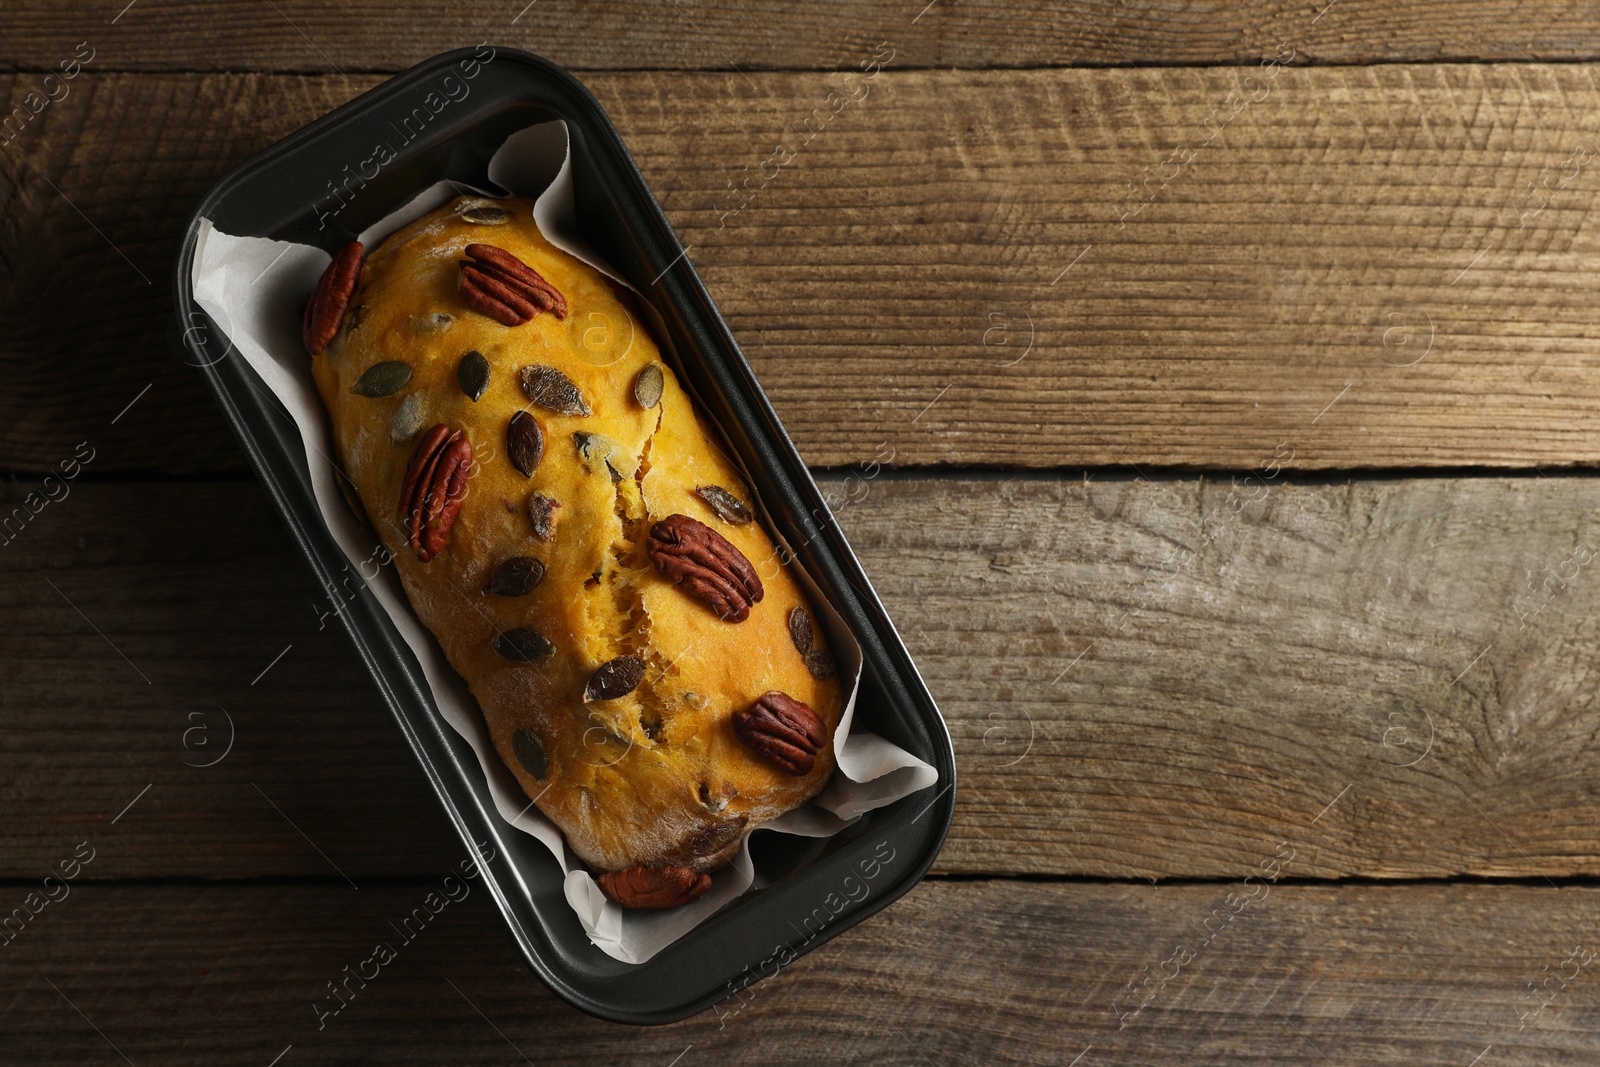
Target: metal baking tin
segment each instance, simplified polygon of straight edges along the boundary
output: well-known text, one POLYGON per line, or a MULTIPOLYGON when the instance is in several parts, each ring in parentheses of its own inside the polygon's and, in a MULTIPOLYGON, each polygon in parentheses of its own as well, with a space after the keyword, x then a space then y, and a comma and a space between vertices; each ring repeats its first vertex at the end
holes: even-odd
POLYGON ((560 869, 541 843, 508 826, 495 811, 476 756, 438 714, 417 661, 367 590, 341 612, 347 631, 466 846, 491 841, 495 858, 484 865, 485 881, 529 965, 552 990, 582 1011, 613 1021, 654 1025, 688 1018, 881 910, 921 880, 943 843, 954 812, 955 763, 947 728, 918 672, 796 450, 610 120, 590 93, 565 70, 533 54, 501 47, 477 67, 469 95, 442 108, 358 193, 331 215, 329 191, 367 146, 388 142, 439 88, 445 75, 485 54, 466 49, 440 54, 383 83, 236 167, 209 190, 192 213, 174 272, 175 344, 186 361, 200 368, 255 470, 324 588, 337 589, 348 564, 319 515, 298 431, 215 323, 194 302, 190 277, 200 219, 208 216, 225 232, 317 244, 331 252, 442 177, 485 186, 488 157, 510 132, 549 118, 563 118, 571 130, 576 204, 587 237, 652 303, 680 372, 723 428, 781 533, 835 603, 863 649, 864 667, 854 720, 935 766, 939 783, 867 814, 831 839, 760 833, 750 839, 757 877, 754 887, 642 965, 616 961, 591 944, 563 897, 560 869))

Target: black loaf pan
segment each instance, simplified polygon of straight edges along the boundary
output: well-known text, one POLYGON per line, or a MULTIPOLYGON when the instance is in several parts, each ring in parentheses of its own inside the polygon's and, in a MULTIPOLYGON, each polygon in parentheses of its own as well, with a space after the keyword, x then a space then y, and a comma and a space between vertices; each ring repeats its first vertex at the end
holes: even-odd
POLYGON ((719 423, 782 534, 837 606, 863 648, 865 667, 854 720, 935 766, 939 783, 875 810, 827 840, 758 832, 750 839, 757 880, 751 889, 642 965, 619 963, 591 944, 563 897, 560 869, 542 844, 507 825, 496 812, 474 752, 438 714, 416 659, 366 587, 341 613, 346 629, 470 853, 476 842, 489 842, 495 857, 483 866, 486 883, 531 968, 562 998, 596 1017, 652 1025, 679 1020, 713 1005, 885 907, 916 884, 935 860, 954 814, 955 764, 948 731, 926 687, 807 470, 617 132, 591 93, 562 68, 528 52, 480 47, 441 54, 378 86, 233 169, 206 194, 191 215, 175 271, 175 343, 186 362, 200 367, 255 470, 325 590, 337 596, 350 567, 319 515, 298 430, 217 324, 193 300, 191 274, 200 217, 209 217, 223 232, 315 244, 331 252, 441 178, 488 188, 487 160, 508 134, 537 122, 564 118, 572 136, 574 197, 584 235, 647 299, 661 319, 663 353, 719 423), (381 141, 395 147, 398 156, 341 205, 330 196, 381 141))

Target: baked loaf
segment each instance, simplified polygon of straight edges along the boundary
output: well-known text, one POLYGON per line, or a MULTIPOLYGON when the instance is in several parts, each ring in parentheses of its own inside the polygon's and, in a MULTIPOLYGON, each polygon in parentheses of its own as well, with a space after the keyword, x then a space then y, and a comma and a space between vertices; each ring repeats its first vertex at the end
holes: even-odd
POLYGON ((411 604, 477 699, 502 762, 615 901, 634 907, 673 907, 701 895, 750 829, 818 794, 834 769, 832 739, 842 713, 842 689, 806 597, 761 525, 752 497, 630 306, 632 295, 541 236, 528 199, 461 197, 394 233, 367 256, 355 242, 338 252, 307 304, 303 327, 317 388, 330 416, 339 465, 397 569, 411 604))

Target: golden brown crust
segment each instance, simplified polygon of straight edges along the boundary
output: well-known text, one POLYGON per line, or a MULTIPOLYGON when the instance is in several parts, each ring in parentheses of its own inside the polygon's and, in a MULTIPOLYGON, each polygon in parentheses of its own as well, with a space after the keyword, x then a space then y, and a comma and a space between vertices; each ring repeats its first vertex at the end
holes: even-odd
MULTIPOLYGON (((563 832, 574 853, 598 872, 671 865, 711 871, 729 861, 747 830, 819 793, 835 767, 831 739, 843 712, 840 682, 813 676, 789 631, 790 611, 810 605, 758 521, 728 521, 696 489, 717 485, 748 504, 751 496, 617 286, 545 240, 532 221, 532 200, 461 198, 394 233, 368 256, 337 335, 313 361, 313 376, 331 419, 339 459, 394 560, 410 602, 480 704, 496 749, 530 798, 563 832), (727 622, 654 569, 645 549, 650 526, 672 514, 684 514, 714 529, 754 565, 765 591, 743 622, 727 622), (437 556, 424 564, 408 543, 400 506, 405 470, 421 435, 438 424, 465 433, 474 458, 461 507, 437 556), (470 306, 458 289, 465 246, 484 242, 511 253, 561 293, 567 314, 542 313, 509 327, 470 306), (772 690, 811 706, 828 736, 809 773, 796 778, 739 741, 730 717, 772 690), (591 415, 566 414, 530 402, 519 379, 524 366, 553 367, 573 383, 591 415), (585 688, 599 667, 625 655, 644 660, 643 680, 627 695, 584 703, 585 688), (413 372, 402 388, 385 396, 356 395, 350 389, 371 366, 403 360, 413 372), (522 410, 537 420, 544 448, 528 476, 532 446, 525 426, 507 450, 509 422, 522 410), (549 642, 550 654, 508 660, 505 648, 529 629, 549 642), (635 380, 651 364, 661 367, 660 400, 647 409, 635 394, 635 380), (496 568, 518 557, 540 561, 544 575, 525 593, 534 564, 516 565, 486 592, 496 568), (470 222, 460 214, 473 206, 503 208, 512 218, 496 224, 470 222), (482 369, 470 352, 486 360, 490 378, 476 401, 482 369), (535 533, 538 516, 551 516, 548 541, 535 533)), ((639 395, 654 398, 654 370, 639 395)))

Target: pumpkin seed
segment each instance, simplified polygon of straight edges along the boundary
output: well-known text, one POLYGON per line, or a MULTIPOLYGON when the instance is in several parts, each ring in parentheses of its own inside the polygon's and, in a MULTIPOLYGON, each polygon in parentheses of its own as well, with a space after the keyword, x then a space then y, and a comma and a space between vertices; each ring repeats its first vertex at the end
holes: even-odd
POLYGON ((707 697, 692 691, 688 691, 683 694, 683 698, 686 703, 697 710, 703 710, 710 705, 707 697))
POLYGON ((697 486, 696 492, 723 521, 731 525, 741 525, 753 521, 753 515, 748 506, 724 488, 715 485, 697 486))
POLYGON ((540 584, 546 572, 545 565, 539 559, 528 557, 514 557, 500 563, 491 574, 483 589, 484 593, 510 597, 522 596, 530 592, 540 584))
POLYGON ((836 669, 833 659, 824 649, 814 648, 814 626, 808 612, 803 607, 795 607, 788 616, 788 629, 794 645, 801 654, 808 671, 819 680, 826 680, 835 676, 836 669))
POLYGON ((520 372, 522 389, 531 402, 560 414, 574 416, 589 416, 592 411, 576 385, 569 377, 554 367, 536 364, 523 367, 520 372))
POLYGON ((505 223, 512 217, 510 212, 500 208, 491 206, 473 206, 462 211, 461 216, 465 221, 482 225, 499 225, 505 223))
POLYGON ((518 728, 513 735, 513 749, 519 763, 537 779, 543 780, 548 770, 547 754, 544 745, 532 731, 525 728, 518 728))
POLYGON ((412 437, 423 428, 426 417, 423 395, 417 391, 407 395, 396 409, 390 421, 390 435, 392 443, 399 443, 412 437))
POLYGON ((664 383, 664 376, 661 366, 656 363, 650 363, 638 373, 633 385, 633 394, 636 401, 641 407, 648 410, 654 408, 661 399, 664 383))
POLYGON ((625 655, 608 661, 595 671, 588 682, 584 694, 584 702, 615 699, 626 695, 638 687, 643 678, 646 666, 643 660, 635 656, 625 655))
POLYGON ((503 658, 516 662, 530 662, 553 655, 554 647, 546 638, 535 630, 528 628, 517 628, 498 633, 493 642, 494 650, 503 658))
POLYGON ((638 460, 630 455, 619 442, 605 435, 579 431, 572 435, 585 466, 595 473, 607 473, 613 482, 633 477, 638 467, 638 460))
POLYGON ((524 476, 531 477, 541 460, 545 449, 545 439, 543 430, 537 419, 526 411, 517 411, 510 420, 507 431, 507 455, 513 464, 524 476))
POLYGON ((350 390, 353 394, 375 398, 387 397, 397 392, 409 382, 413 373, 410 365, 402 361, 393 360, 376 363, 359 377, 350 390))
POLYGON ((457 379, 462 392, 475 403, 484 395, 491 377, 491 370, 487 359, 478 350, 471 350, 464 354, 458 364, 457 379))
POLYGON ((541 541, 548 542, 553 535, 555 511, 561 505, 555 500, 538 492, 529 495, 527 503, 527 510, 534 536, 541 541))
POLYGON ((814 635, 812 621, 807 611, 802 607, 796 607, 790 613, 787 620, 789 633, 796 648, 803 656, 813 651, 814 635))
POLYGON ((804 657, 805 664, 810 673, 818 680, 827 680, 833 678, 836 672, 836 668, 832 658, 825 650, 817 649, 807 653, 804 657))

